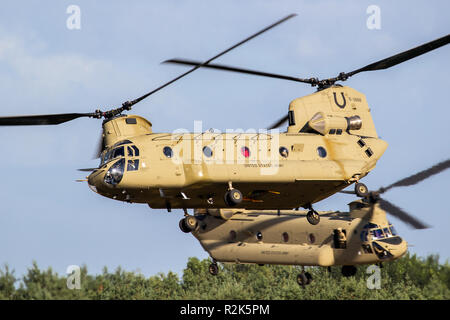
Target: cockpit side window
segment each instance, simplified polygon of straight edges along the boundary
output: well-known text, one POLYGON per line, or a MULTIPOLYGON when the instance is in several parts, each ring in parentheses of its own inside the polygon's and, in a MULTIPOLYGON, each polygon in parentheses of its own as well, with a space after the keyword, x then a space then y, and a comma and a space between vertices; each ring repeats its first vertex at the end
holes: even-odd
POLYGON ((137 171, 139 167, 139 160, 135 159, 137 160, 128 160, 127 169, 127 171, 137 171))
POLYGON ((139 156, 139 149, 134 145, 130 146, 134 149, 134 152, 136 157, 139 156))
POLYGON ((133 149, 129 146, 127 146, 127 153, 128 157, 133 157, 133 149))
POLYGON ((374 240, 384 238, 384 235, 382 230, 380 229, 373 229, 375 230, 371 230, 372 237, 374 240))
POLYGON ((385 235, 387 236, 385 237, 392 237, 391 230, 390 232, 389 228, 384 228, 383 230, 385 235))
POLYGON ((390 225, 390 230, 393 236, 397 236, 398 234, 396 230, 393 225, 390 225))
POLYGON ((122 157, 125 156, 124 149, 123 145, 122 147, 121 147, 114 149, 113 153, 113 157, 112 158, 122 157))

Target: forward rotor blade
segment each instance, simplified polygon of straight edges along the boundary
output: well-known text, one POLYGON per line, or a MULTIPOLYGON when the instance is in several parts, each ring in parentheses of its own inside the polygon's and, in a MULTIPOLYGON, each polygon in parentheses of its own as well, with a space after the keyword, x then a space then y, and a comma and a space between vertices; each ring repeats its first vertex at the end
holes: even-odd
POLYGON ((269 129, 274 129, 279 127, 284 123, 289 120, 287 115, 281 118, 276 122, 271 125, 268 129, 271 130, 269 129))
POLYGON ((93 117, 97 114, 89 113, 67 113, 65 114, 36 115, 19 116, 5 117, 0 117, 0 126, 11 126, 34 125, 56 125, 76 119, 82 117, 93 117))
POLYGON ((81 169, 77 169, 78 171, 85 172, 89 172, 99 169, 97 168, 83 168, 81 169))
POLYGON ((291 14, 276 22, 254 34, 229 48, 221 52, 213 57, 198 65, 193 68, 161 86, 138 98, 132 101, 125 103, 127 107, 130 107, 151 95, 180 79, 201 67, 209 63, 239 46, 256 37, 278 25, 286 21, 287 20, 296 16, 296 14, 291 14))
POLYGON ((361 72, 379 70, 386 69, 421 55, 445 45, 447 45, 450 41, 450 34, 419 46, 384 59, 378 61, 368 65, 364 67, 350 72, 345 74, 346 77, 349 77, 361 72))
POLYGON ((430 227, 413 216, 412 216, 393 204, 383 199, 379 199, 378 202, 379 206, 384 210, 388 212, 392 215, 398 218, 404 222, 417 229, 425 229, 430 227))
POLYGON ((217 64, 204 64, 198 61, 189 60, 176 58, 177 59, 172 59, 164 61, 163 63, 178 64, 183 65, 196 66, 200 67, 234 72, 254 75, 267 77, 280 79, 311 84, 313 82, 309 79, 305 79, 277 74, 247 69, 240 68, 229 66, 217 64))
POLYGON ((101 133, 99 139, 98 139, 95 151, 93 158, 94 159, 100 158, 101 154, 105 147, 104 139, 103 137, 103 133, 101 133))
POLYGON ((449 168, 450 168, 450 158, 437 164, 425 170, 419 172, 406 178, 400 180, 392 184, 385 188, 380 188, 379 193, 383 193, 392 188, 402 186, 410 186, 418 183, 449 168))

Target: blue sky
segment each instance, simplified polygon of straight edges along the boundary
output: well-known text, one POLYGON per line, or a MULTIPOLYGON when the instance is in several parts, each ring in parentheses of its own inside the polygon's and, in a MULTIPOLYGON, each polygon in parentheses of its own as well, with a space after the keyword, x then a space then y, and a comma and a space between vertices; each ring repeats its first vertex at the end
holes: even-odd
MULTIPOLYGON (((175 57, 205 60, 291 12, 298 16, 218 59, 219 63, 302 77, 332 77, 343 71, 350 71, 380 59, 448 34, 450 29, 448 1, 357 1, 131 1, 72 1, 19 1, 3 3, 0 13, 0 77, 1 115, 45 113, 84 112, 115 107, 156 87, 185 71, 184 67, 159 64, 164 60, 175 57), (77 4, 81 10, 81 30, 70 30, 66 28, 67 6, 77 4), (366 8, 373 3, 381 8, 381 30, 368 30, 366 8)), ((74 182, 84 176, 75 169, 96 166, 97 160, 91 160, 101 128, 98 120, 80 119, 60 126, 0 128, 2 143, 0 198, 0 263, 8 263, 20 276, 35 259, 41 267, 52 266, 59 274, 64 273, 68 265, 86 264, 91 273, 99 273, 104 265, 111 269, 120 266, 149 275, 170 270, 181 272, 189 256, 208 257, 193 236, 181 233, 178 228, 181 211, 169 213, 142 205, 117 202, 96 195, 83 183, 74 182)), ((379 135, 390 144, 375 170, 363 181, 374 190, 450 157, 448 92, 449 50, 447 46, 387 70, 357 75, 345 83, 366 94, 379 135)), ((202 120, 205 128, 264 128, 285 113, 291 100, 314 91, 309 86, 280 80, 205 70, 198 70, 135 106, 133 112, 151 120, 155 132, 170 132, 178 128, 193 129, 194 120, 202 120)), ((390 219, 411 245, 411 251, 423 255, 436 252, 444 260, 450 257, 447 234, 450 227, 450 210, 447 203, 449 170, 416 186, 391 190, 385 197, 434 227, 424 231, 412 230, 394 218, 390 219)), ((318 204, 316 208, 322 210, 346 210, 351 196, 337 195, 318 204)))

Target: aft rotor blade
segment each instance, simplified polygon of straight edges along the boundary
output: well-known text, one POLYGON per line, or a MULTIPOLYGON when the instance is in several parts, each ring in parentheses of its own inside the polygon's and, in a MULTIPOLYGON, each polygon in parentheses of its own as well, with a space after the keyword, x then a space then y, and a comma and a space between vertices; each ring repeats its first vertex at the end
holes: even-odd
POLYGON ((447 45, 450 41, 450 34, 419 46, 384 59, 378 61, 361 68, 345 74, 346 77, 349 77, 361 72, 379 70, 386 69, 421 55, 445 45, 447 45))
POLYGON ((419 172, 406 178, 400 180, 392 184, 385 188, 381 188, 378 192, 383 193, 392 188, 402 186, 410 186, 418 183, 449 168, 450 168, 450 158, 437 164, 425 170, 419 172))
POLYGON ((286 115, 281 118, 276 122, 271 125, 268 129, 273 129, 277 128, 287 121, 288 121, 288 116, 286 115))
POLYGON ((97 114, 89 113, 67 113, 63 114, 37 115, 16 116, 6 117, 0 117, 0 126, 12 126, 35 125, 56 125, 76 119, 82 117, 95 117, 97 114))
POLYGON ((424 229, 429 228, 429 226, 404 211, 400 208, 391 203, 386 200, 382 199, 379 199, 378 202, 379 206, 384 210, 388 212, 392 215, 398 218, 402 221, 417 229, 424 229))
POLYGON ((140 97, 132 101, 125 103, 127 107, 130 107, 151 95, 180 79, 201 67, 209 63, 232 50, 239 46, 256 37, 278 25, 297 15, 295 14, 291 14, 274 23, 252 35, 218 54, 193 68, 177 77, 159 87, 140 97))
POLYGON ((175 58, 177 59, 172 59, 164 61, 163 63, 167 63, 185 65, 202 67, 203 68, 207 68, 219 70, 223 70, 233 72, 248 74, 267 77, 280 79, 312 84, 312 80, 277 74, 247 69, 240 68, 218 64, 205 64, 201 62, 197 61, 175 58))

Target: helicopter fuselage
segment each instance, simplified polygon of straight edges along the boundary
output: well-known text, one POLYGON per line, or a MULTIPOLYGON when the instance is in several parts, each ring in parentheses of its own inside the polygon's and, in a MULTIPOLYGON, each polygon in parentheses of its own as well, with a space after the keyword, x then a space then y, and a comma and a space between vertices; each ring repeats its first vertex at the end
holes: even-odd
MULTIPOLYGON (((385 212, 376 205, 372 207, 353 208, 350 212, 320 212, 321 222, 317 225, 311 225, 306 218, 306 212, 291 210, 236 210, 227 220, 204 211, 195 214, 199 225, 192 233, 214 260, 219 262, 238 263, 275 264, 310 266, 322 266, 372 264, 398 259, 406 253, 408 245, 396 232, 395 228, 387 221, 385 212), (338 232, 343 232, 345 236, 345 241, 339 242, 338 232)), ((352 205, 358 205, 362 203, 356 201, 352 205)))
POLYGON ((250 209, 289 209, 307 206, 326 198, 365 176, 373 169, 387 147, 387 143, 377 137, 364 96, 350 87, 333 87, 293 101, 290 106, 291 119, 287 132, 260 131, 223 133, 215 131, 192 133, 185 132, 163 133, 152 133, 150 122, 141 117, 129 115, 115 118, 104 123, 104 136, 106 148, 102 155, 101 165, 87 179, 92 189, 102 195, 116 200, 142 203, 146 203, 153 208, 223 208, 229 206, 224 199, 225 192, 234 187, 242 192, 243 200, 239 207, 250 209), (349 123, 353 117, 363 121, 359 128, 352 128, 349 123), (113 179, 114 172, 118 179, 113 179))

